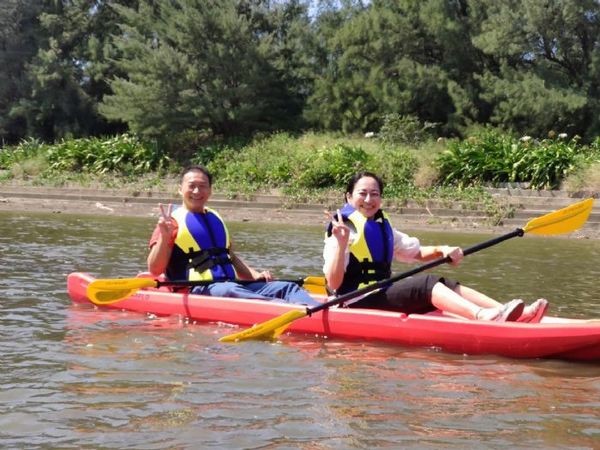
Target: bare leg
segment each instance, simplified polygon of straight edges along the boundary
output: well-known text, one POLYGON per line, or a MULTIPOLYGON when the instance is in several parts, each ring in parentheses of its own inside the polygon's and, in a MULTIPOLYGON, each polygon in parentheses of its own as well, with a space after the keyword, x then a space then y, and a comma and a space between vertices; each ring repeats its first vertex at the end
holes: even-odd
MULTIPOLYGON (((457 289, 459 292, 452 290, 443 284, 441 283, 436 283, 432 290, 432 304, 440 310, 454 314, 464 318, 475 319, 478 313, 481 309, 481 306, 463 297, 459 294, 465 288, 461 286, 457 289)), ((471 289, 469 293, 470 294, 475 291, 471 289)), ((497 306, 495 302, 493 306, 497 306)))
POLYGON ((473 289, 460 286, 453 290, 441 283, 436 283, 432 290, 432 304, 437 308, 452 315, 459 316, 464 318, 484 320, 507 321, 515 321, 520 317, 524 309, 524 304, 522 300, 514 300, 503 305, 492 299, 478 292, 473 289))
POLYGON ((495 300, 473 289, 466 286, 458 285, 456 291, 460 296, 469 301, 480 307, 485 308, 493 308, 500 307, 503 305, 495 300))

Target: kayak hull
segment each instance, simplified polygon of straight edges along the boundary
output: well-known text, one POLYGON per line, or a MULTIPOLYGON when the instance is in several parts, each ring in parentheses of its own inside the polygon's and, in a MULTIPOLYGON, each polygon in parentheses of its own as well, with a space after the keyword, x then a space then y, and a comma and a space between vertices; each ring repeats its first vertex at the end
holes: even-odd
MULTIPOLYGON (((591 362, 600 361, 600 321, 547 317, 539 324, 508 322, 503 323, 468 320, 445 316, 439 313, 406 315, 402 313, 354 308, 331 308, 293 321, 286 331, 337 338, 380 341, 400 345, 433 348, 454 353, 477 355, 485 354, 516 358, 551 358, 591 362)), ((183 293, 173 293, 164 288, 156 289, 141 289, 129 297, 104 307, 163 316, 177 315, 201 322, 222 322, 248 327, 281 315, 293 309, 304 310, 304 306, 255 300, 204 296, 183 293)), ((86 273, 76 272, 67 276, 68 294, 74 303, 92 304, 86 293, 87 286, 95 278, 86 273)))

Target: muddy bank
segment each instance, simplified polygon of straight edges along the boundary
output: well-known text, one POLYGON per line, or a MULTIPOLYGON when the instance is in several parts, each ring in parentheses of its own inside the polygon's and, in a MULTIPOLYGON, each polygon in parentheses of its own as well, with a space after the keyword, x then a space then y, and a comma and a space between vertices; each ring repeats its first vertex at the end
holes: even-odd
MULTIPOLYGON (((0 211, 16 211, 61 214, 76 214, 100 216, 157 218, 159 213, 158 203, 179 203, 178 195, 162 192, 137 192, 121 190, 68 189, 37 187, 14 187, 0 186, 0 211)), ((334 205, 283 205, 281 200, 274 197, 263 197, 248 201, 241 199, 230 199, 216 193, 208 204, 217 210, 227 221, 238 222, 272 223, 308 225, 321 225, 326 222, 324 210, 333 209, 334 205)), ((451 217, 442 217, 425 208, 418 214, 389 213, 393 222, 398 228, 417 231, 422 230, 501 234, 512 230, 516 227, 513 223, 503 226, 490 226, 483 217, 475 217, 458 211, 451 217)), ((600 239, 600 228, 587 226, 580 230, 561 236, 571 238, 600 239)), ((517 226, 524 226, 529 219, 519 220, 517 226)))

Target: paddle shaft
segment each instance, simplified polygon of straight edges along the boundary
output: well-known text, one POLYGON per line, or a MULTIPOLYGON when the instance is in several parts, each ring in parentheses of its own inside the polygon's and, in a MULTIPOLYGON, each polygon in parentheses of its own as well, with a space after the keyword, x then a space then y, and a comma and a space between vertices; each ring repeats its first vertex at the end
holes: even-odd
MULTIPOLYGON (((253 280, 242 280, 238 279, 230 280, 173 280, 161 281, 155 280, 157 288, 164 286, 178 286, 182 287, 201 286, 222 282, 233 282, 239 284, 250 284, 260 282, 269 282, 263 278, 253 280)), ((270 280, 274 282, 277 281, 295 283, 301 286, 306 283, 304 279, 298 278, 300 279, 276 279, 270 280)))
MULTIPOLYGON (((451 262, 451 258, 449 256, 440 258, 407 271, 390 278, 371 284, 363 288, 342 295, 320 305, 315 307, 307 308, 307 316, 314 313, 338 304, 381 288, 386 287, 395 282, 440 265, 451 262)), ((524 230, 518 227, 516 230, 470 247, 464 249, 463 254, 466 256, 487 248, 500 243, 511 238, 524 235, 524 230)))

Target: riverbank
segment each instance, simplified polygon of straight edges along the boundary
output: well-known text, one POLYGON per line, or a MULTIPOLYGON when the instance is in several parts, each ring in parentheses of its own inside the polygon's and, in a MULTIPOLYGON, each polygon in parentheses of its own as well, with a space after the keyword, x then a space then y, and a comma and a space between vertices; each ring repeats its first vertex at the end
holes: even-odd
MULTIPOLYGON (((54 188, 46 187, 0 185, 0 211, 16 211, 61 214, 75 214, 100 216, 157 218, 159 213, 158 203, 179 203, 179 198, 174 189, 172 193, 163 191, 139 191, 128 189, 54 188)), ((410 204, 389 210, 393 222, 404 229, 417 230, 440 230, 456 232, 475 232, 500 234, 525 225, 527 221, 581 200, 557 193, 526 193, 497 189, 494 195, 501 196, 501 203, 510 204, 514 211, 512 218, 503 220, 502 224, 492 226, 486 212, 480 209, 466 208, 461 204, 445 205, 433 201, 424 205, 410 204)), ((233 199, 216 192, 208 204, 219 211, 226 220, 233 222, 278 223, 287 224, 318 225, 326 222, 324 211, 333 211, 338 205, 335 198, 311 204, 290 204, 287 200, 275 195, 257 195, 250 199, 244 198, 233 199)), ((597 205, 588 222, 582 229, 562 236, 571 238, 600 239, 600 213, 597 205)))

